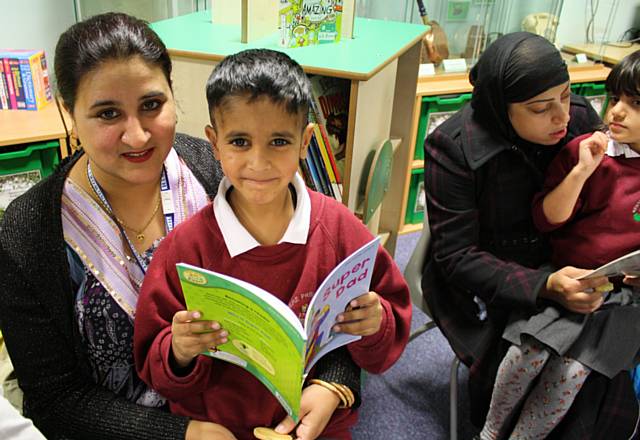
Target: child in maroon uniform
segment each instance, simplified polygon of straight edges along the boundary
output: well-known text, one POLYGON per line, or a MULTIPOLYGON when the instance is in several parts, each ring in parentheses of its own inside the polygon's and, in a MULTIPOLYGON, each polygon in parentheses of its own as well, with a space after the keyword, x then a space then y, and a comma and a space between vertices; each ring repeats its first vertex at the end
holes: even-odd
MULTIPOLYGON (((198 354, 227 341, 227 332, 215 321, 191 322, 200 317, 199 311, 186 311, 175 266, 180 261, 239 278, 271 292, 287 304, 302 318, 308 302, 319 284, 337 264, 372 238, 367 229, 347 208, 334 200, 307 189, 297 172, 299 160, 305 157, 313 129, 306 118, 311 97, 309 81, 299 65, 282 53, 266 50, 249 50, 228 57, 215 68, 206 86, 211 122, 205 130, 225 174, 213 203, 182 224, 166 237, 154 256, 140 296, 136 317, 135 347, 136 363, 140 377, 169 400, 172 412, 223 424, 239 438, 252 438, 252 428, 259 426, 277 427, 278 432, 291 432, 294 425, 274 396, 253 376, 238 366, 198 354)), ((410 327, 411 305, 407 286, 389 254, 380 248, 377 255, 370 292, 354 300, 346 311, 338 316, 334 330, 364 336, 359 340, 348 345, 348 351, 357 365, 375 374, 384 371, 398 359, 408 339, 410 327)), ((328 388, 312 383, 304 388, 301 405, 301 422, 294 433, 298 438, 311 440, 321 435, 334 439, 350 439, 349 429, 357 420, 354 409, 337 409, 339 399, 328 388)))
MULTIPOLYGON (((637 278, 627 276, 610 292, 577 293, 584 297, 572 307, 561 309, 542 302, 538 314, 531 316, 513 316, 512 321, 505 331, 504 338, 513 343, 500 365, 487 420, 481 434, 482 440, 493 439, 507 434, 505 423, 514 408, 526 397, 522 410, 509 439, 544 439, 563 418, 590 372, 594 370, 610 378, 625 370, 631 370, 637 362, 640 348, 640 300, 637 278), (537 384, 532 386, 538 374, 537 384)), ((593 269, 640 248, 640 51, 636 51, 614 67, 607 79, 606 87, 610 96, 606 116, 609 129, 608 133, 597 132, 574 139, 556 157, 549 168, 543 191, 535 197, 533 207, 534 222, 541 231, 550 233, 553 251, 552 262, 556 267, 571 266, 593 269)))

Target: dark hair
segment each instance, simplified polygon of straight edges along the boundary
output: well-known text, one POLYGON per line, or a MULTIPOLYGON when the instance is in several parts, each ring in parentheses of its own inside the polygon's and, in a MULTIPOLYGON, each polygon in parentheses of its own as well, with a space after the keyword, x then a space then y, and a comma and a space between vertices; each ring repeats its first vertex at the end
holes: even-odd
POLYGON ((300 65, 284 53, 266 49, 250 49, 225 57, 213 70, 207 82, 206 92, 211 122, 215 129, 214 111, 224 105, 227 99, 232 97, 247 96, 250 102, 265 96, 271 99, 274 103, 283 104, 290 114, 301 114, 306 123, 309 107, 312 98, 310 82, 300 65))
POLYGON ((623 58, 619 63, 615 65, 609 74, 606 81, 606 89, 609 94, 615 95, 640 96, 640 49, 623 58))
POLYGON ((171 88, 171 60, 164 44, 158 36, 149 26, 147 22, 123 13, 106 13, 91 17, 73 25, 60 36, 55 51, 55 73, 58 90, 66 106, 72 114, 80 81, 85 75, 108 60, 124 60, 139 55, 145 62, 161 68, 171 88))

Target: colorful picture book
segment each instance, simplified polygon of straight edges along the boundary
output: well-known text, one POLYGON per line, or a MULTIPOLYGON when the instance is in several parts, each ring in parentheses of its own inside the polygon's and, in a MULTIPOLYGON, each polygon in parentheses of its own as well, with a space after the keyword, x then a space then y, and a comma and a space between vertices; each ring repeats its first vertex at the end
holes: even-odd
POLYGON ((217 347, 217 351, 204 354, 242 367, 259 379, 281 403, 289 415, 297 422, 299 418, 301 394, 305 376, 323 354, 360 338, 352 335, 332 331, 337 315, 345 310, 351 300, 368 292, 380 239, 375 238, 342 261, 325 279, 316 291, 307 308, 304 325, 287 305, 268 292, 241 280, 186 264, 176 264, 184 296, 188 309, 202 311, 202 320, 216 320, 229 332, 228 342, 217 347))
POLYGON ((282 47, 299 47, 318 44, 333 43, 340 40, 343 7, 342 0, 280 0, 280 7, 279 14, 280 20, 279 24, 281 36, 280 43, 282 47))
POLYGON ((45 54, 42 50, 0 50, 0 109, 29 110, 37 110, 52 101, 52 95, 45 54))

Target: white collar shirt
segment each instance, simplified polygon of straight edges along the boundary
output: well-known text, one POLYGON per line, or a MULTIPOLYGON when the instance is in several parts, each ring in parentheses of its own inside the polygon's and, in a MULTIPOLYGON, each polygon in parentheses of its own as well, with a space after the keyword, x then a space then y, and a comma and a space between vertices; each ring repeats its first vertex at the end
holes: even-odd
MULTIPOLYGON (((220 183, 217 194, 213 203, 213 209, 227 249, 232 258, 260 246, 260 244, 239 221, 228 201, 226 196, 232 185, 228 178, 224 177, 220 183)), ((293 216, 283 236, 278 243, 306 244, 310 225, 311 201, 302 177, 297 172, 292 182, 296 195, 296 205, 293 216)))

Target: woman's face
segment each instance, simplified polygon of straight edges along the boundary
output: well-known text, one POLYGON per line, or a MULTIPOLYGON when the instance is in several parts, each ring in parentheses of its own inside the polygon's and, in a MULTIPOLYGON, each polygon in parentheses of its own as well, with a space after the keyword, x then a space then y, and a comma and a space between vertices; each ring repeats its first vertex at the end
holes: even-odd
POLYGON ((544 92, 526 101, 508 104, 508 113, 511 124, 518 136, 527 141, 537 144, 550 146, 558 143, 567 134, 567 127, 570 117, 569 113, 570 103, 570 83, 568 82, 551 88, 544 92))
POLYGON ((176 114, 172 92, 161 68, 147 63, 141 57, 135 56, 125 60, 108 60, 89 72, 80 80, 73 114, 73 118, 77 134, 92 165, 92 170, 100 183, 106 188, 114 186, 148 184, 158 182, 162 165, 172 146, 175 134, 176 114))

